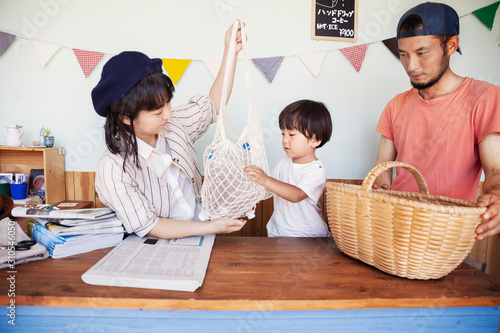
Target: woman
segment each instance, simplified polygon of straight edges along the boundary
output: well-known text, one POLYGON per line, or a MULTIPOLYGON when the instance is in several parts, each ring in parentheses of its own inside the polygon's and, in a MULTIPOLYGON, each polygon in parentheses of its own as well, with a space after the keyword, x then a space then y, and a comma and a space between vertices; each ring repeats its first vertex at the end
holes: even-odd
POLYGON ((193 143, 207 131, 210 124, 216 121, 221 100, 221 93, 225 70, 231 71, 229 88, 233 83, 235 68, 225 69, 226 57, 236 57, 241 48, 241 36, 238 25, 236 54, 227 54, 231 37, 231 28, 226 32, 224 54, 221 67, 208 96, 197 95, 191 98, 189 104, 171 109, 170 103, 175 89, 169 77, 162 73, 162 59, 151 59, 139 52, 123 52, 110 59, 104 66, 101 79, 91 94, 97 114, 106 117, 105 131, 107 150, 98 162, 95 185, 101 202, 113 209, 121 220, 128 233, 135 233, 141 237, 147 235, 160 238, 177 238, 198 235, 235 232, 245 225, 244 220, 222 219, 204 222, 198 217, 201 210, 200 198, 201 174, 193 143))

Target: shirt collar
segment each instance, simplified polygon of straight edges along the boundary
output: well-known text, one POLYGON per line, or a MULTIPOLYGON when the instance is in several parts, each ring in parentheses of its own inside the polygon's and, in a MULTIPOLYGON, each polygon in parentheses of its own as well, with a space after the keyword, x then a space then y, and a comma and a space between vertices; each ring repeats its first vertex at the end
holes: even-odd
POLYGON ((138 149, 138 154, 147 160, 154 151, 161 153, 166 154, 170 153, 168 151, 166 139, 162 132, 158 134, 158 138, 156 144, 154 148, 139 138, 137 137, 136 136, 138 149))
POLYGON ((136 136, 138 150, 138 154, 147 160, 155 148, 152 147, 139 138, 137 137, 136 136))

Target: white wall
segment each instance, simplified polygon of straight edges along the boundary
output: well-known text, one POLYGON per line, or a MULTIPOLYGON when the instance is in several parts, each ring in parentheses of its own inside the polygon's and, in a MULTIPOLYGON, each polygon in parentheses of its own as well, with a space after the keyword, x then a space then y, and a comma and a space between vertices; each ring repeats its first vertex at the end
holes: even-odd
MULTIPOLYGON (((213 80, 201 59, 221 59, 224 33, 235 17, 245 21, 249 37, 249 58, 286 56, 273 82, 269 83, 254 65, 250 64, 256 99, 260 113, 270 168, 283 156, 276 118, 283 107, 296 100, 305 98, 323 101, 330 110, 334 123, 334 134, 331 141, 317 152, 318 157, 326 164, 328 178, 363 178, 374 162, 380 136, 374 131, 380 113, 389 99, 410 87, 408 79, 399 62, 380 41, 395 36, 395 28, 402 13, 420 1, 396 0, 359 0, 359 17, 360 43, 370 43, 362 69, 358 74, 338 50, 353 44, 328 41, 314 41, 310 39, 311 0, 194 0, 188 1, 160 0, 28 0, 18 1, 0 0, 0 30, 19 36, 0 57, 0 128, 13 122, 24 126, 23 144, 27 145, 38 136, 38 130, 43 125, 50 127, 56 138, 56 145, 66 147, 66 171, 94 171, 98 159, 105 147, 103 136, 103 119, 95 114, 89 93, 99 80, 103 65, 111 56, 125 50, 140 50, 151 57, 194 59, 177 85, 173 105, 185 103, 194 93, 208 93, 213 80), (88 78, 84 77, 71 48, 107 53, 88 78), (27 39, 54 43, 64 46, 43 69, 39 63, 33 48, 27 39), (323 50, 328 51, 319 76, 315 78, 296 55, 323 50)), ((482 79, 500 85, 500 13, 492 32, 474 16, 466 15, 497 0, 447 0, 461 16, 461 48, 464 54, 452 56, 452 68, 458 74, 482 79)), ((240 59, 234 91, 229 104, 231 126, 238 133, 246 117, 247 101, 242 59, 240 59)), ((200 160, 204 148, 213 138, 213 127, 197 144, 200 160)), ((0 143, 4 142, 4 136, 0 133, 0 143)))

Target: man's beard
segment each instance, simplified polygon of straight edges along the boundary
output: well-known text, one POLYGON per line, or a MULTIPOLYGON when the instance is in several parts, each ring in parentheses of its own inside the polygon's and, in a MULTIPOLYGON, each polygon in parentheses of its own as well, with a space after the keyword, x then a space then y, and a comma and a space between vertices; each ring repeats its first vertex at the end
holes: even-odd
POLYGON ((447 70, 449 67, 449 63, 446 57, 447 56, 443 56, 441 63, 441 66, 439 74, 433 78, 430 79, 430 81, 423 83, 417 83, 410 80, 411 83, 413 87, 419 90, 423 90, 428 88, 432 86, 438 82, 447 70))

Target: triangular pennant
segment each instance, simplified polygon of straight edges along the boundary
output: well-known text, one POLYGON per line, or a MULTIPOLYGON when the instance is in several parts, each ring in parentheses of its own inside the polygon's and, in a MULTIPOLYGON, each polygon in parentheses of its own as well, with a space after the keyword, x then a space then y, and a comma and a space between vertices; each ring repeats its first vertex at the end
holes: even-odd
POLYGON ((14 35, 3 32, 0 32, 0 54, 2 54, 6 48, 10 45, 16 36, 14 35))
POLYGON ((222 60, 218 59, 208 59, 206 60, 202 60, 213 79, 215 79, 221 66, 222 60))
POLYGON ((298 55, 299 57, 305 65, 311 72, 315 77, 318 77, 320 70, 327 52, 323 51, 324 52, 302 54, 298 55))
POLYGON ((51 58, 61 47, 60 45, 32 40, 30 40, 31 43, 36 53, 40 63, 41 64, 43 68, 51 58))
POLYGON ((265 76, 269 82, 272 82, 280 66, 284 59, 283 55, 278 57, 256 58, 252 59, 253 63, 260 69, 265 76))
POLYGON ((490 31, 492 30, 494 19, 498 8, 500 4, 500 0, 499 2, 497 2, 487 6, 474 11, 473 12, 485 25, 489 27, 490 31))
POLYGON ((398 42, 396 38, 396 37, 388 39, 382 41, 385 46, 392 52, 395 57, 399 60, 399 53, 398 42))
POLYGON ((162 59, 163 63, 163 66, 167 72, 175 86, 179 80, 190 63, 192 61, 189 59, 162 59))
POLYGON ((362 45, 358 45, 346 48, 340 49, 340 50, 344 55, 351 63, 358 73, 360 69, 364 60, 365 55, 369 44, 360 44, 362 45))
POLYGON ((79 49, 73 49, 73 51, 81 67, 86 78, 87 78, 90 73, 103 56, 105 54, 99 52, 87 51, 79 49))

